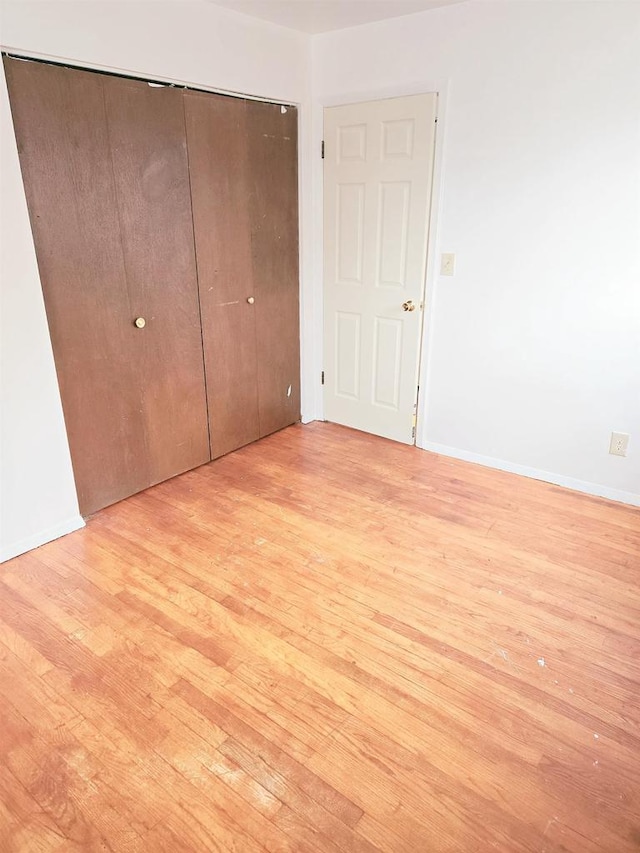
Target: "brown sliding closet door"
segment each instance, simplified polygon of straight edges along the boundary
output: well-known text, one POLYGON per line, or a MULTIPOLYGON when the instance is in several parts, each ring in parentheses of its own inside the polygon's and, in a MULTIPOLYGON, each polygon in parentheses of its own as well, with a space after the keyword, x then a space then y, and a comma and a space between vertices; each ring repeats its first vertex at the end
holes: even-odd
POLYGON ((5 58, 10 98, 81 510, 85 515, 209 459, 205 389, 182 98, 182 91, 81 71, 5 58), (144 328, 136 328, 135 318, 143 318, 144 328))
POLYGON ((299 369, 297 178, 297 110, 223 96, 187 91, 184 96, 204 345, 212 459, 299 420, 299 369))
POLYGON ((248 302, 254 295, 251 249, 250 193, 246 109, 246 101, 212 94, 187 91, 184 98, 202 320, 212 459, 220 456, 259 438, 256 330, 256 305, 248 302))
POLYGON ((256 332, 257 342, 260 433, 263 437, 300 419, 299 349, 298 197, 297 186, 297 109, 268 103, 247 102, 251 199, 252 258, 256 296, 256 332))

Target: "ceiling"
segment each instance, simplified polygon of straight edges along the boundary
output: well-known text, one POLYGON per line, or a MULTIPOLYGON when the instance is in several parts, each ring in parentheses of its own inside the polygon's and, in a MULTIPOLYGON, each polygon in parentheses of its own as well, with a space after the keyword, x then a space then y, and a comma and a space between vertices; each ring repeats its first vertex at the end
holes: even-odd
POLYGON ((463 0, 210 0, 216 4, 253 17, 311 34, 346 28, 385 19, 402 16, 460 2, 463 0))

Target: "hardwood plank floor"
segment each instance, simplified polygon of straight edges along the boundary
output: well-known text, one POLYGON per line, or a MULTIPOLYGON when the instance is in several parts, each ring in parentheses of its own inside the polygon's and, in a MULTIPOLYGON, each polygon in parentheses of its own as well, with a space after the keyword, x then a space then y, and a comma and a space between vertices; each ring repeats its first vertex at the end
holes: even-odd
POLYGON ((316 423, 282 432, 98 513, 86 528, 0 566, 0 852, 95 851, 237 851, 241 853, 448 853, 469 851, 615 853, 640 850, 640 510, 410 448, 329 424, 316 423))

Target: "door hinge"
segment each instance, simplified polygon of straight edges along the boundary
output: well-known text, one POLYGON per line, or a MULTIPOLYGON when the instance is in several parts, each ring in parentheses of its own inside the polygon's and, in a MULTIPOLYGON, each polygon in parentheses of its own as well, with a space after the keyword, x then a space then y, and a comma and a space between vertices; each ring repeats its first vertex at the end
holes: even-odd
POLYGON ((321 373, 321 385, 324 385, 325 383, 325 373, 323 370, 321 373))
POLYGON ((321 158, 324 159, 325 157, 325 142, 326 141, 322 140, 321 145, 321 158))

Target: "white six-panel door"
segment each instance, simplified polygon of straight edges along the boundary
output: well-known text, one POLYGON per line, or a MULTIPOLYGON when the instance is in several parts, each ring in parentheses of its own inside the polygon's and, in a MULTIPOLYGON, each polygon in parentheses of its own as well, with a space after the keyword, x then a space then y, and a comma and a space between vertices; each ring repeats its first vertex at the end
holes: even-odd
POLYGON ((412 444, 420 349, 437 97, 434 93, 347 105, 324 110, 325 159, 324 164, 324 323, 325 419, 403 442, 412 444))

